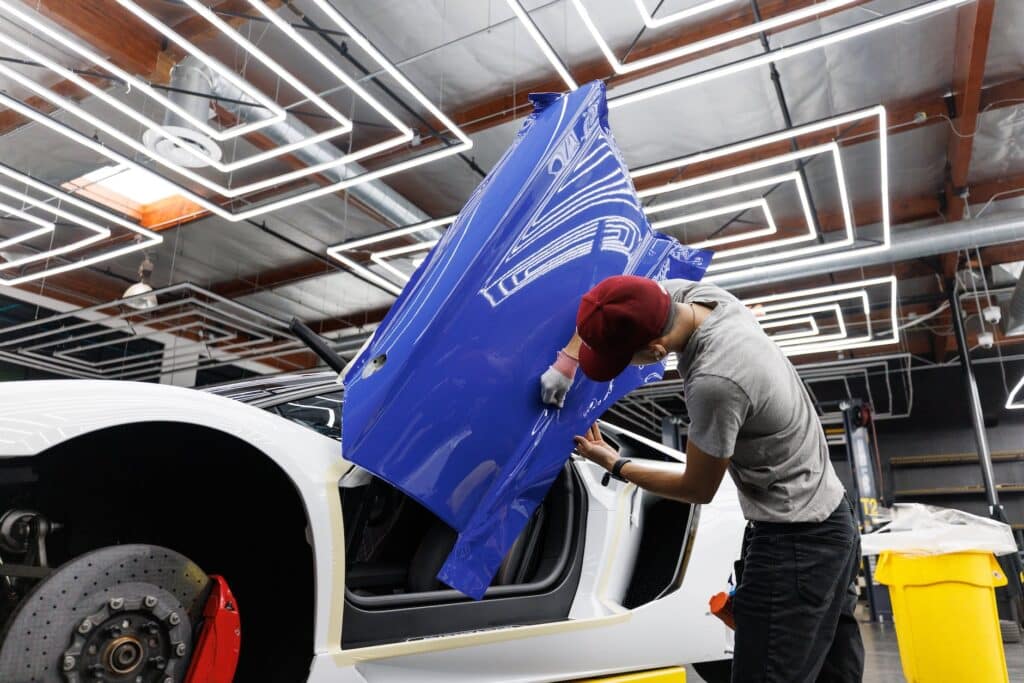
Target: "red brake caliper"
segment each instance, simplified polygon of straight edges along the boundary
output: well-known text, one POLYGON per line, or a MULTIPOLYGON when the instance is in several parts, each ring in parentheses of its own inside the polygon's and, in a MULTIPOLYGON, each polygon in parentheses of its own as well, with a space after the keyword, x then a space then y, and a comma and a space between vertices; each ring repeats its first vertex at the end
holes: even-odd
POLYGON ((214 575, 210 577, 213 582, 213 586, 203 612, 204 620, 184 683, 231 683, 238 663, 241 636, 240 627, 240 619, 235 599, 223 577, 214 575))

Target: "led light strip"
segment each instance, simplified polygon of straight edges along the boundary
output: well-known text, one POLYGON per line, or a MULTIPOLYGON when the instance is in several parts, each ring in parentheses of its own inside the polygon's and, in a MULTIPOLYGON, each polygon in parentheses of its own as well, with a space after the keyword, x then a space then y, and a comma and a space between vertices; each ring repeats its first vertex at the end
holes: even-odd
MULTIPOLYGON (((218 27, 233 39, 251 47, 250 53, 306 96, 324 111, 339 122, 339 126, 309 138, 259 153, 228 163, 210 157, 167 130, 159 123, 110 96, 108 92, 28 47, 17 42, 12 37, 0 35, 0 41, 43 65, 98 97, 122 113, 169 140, 222 173, 228 173, 352 131, 352 123, 277 64, 212 14, 218 27)), ((87 48, 66 40, 62 35, 51 30, 28 14, 19 11, 0 1, 0 8, 38 29, 85 58, 113 73, 133 87, 152 95, 178 114, 180 108, 146 83, 117 67, 87 48)), ((395 118, 373 98, 366 94, 371 105, 391 120, 395 118)), ((361 94, 366 92, 346 75, 344 83, 361 94)), ((186 0, 205 15, 210 14, 207 9, 191 0, 186 0)), ((284 118, 285 112, 281 110, 283 116, 271 119, 260 127, 284 118)), ((204 120, 199 128, 206 132, 211 130, 204 120)), ((156 159, 155 155, 147 147, 147 156, 156 159)), ((191 116, 184 116, 190 121, 195 121, 191 116)), ((398 123, 400 131, 405 127, 398 123)))
MULTIPOLYGON (((810 241, 817 237, 817 231, 807 192, 802 179, 797 171, 756 181, 750 182, 698 195, 691 195, 681 199, 654 205, 644 209, 648 216, 658 213, 728 196, 758 188, 773 186, 788 182, 794 182, 803 212, 808 232, 786 238, 717 251, 714 255, 718 270, 729 267, 725 260, 738 255, 810 241)), ((646 191, 644 196, 652 196, 677 191, 678 187, 672 184, 646 191)), ((774 219, 769 209, 766 215, 774 225, 774 219)), ((651 225, 656 229, 666 221, 660 221, 651 225)))
POLYGON ((715 238, 711 238, 697 242, 687 242, 688 246, 695 248, 704 248, 776 234, 777 228, 770 208, 766 200, 762 197, 757 199, 728 205, 700 212, 680 216, 650 223, 653 229, 658 230, 708 219, 723 215, 742 213, 760 207, 768 227, 751 231, 715 238))
MULTIPOLYGON (((103 209, 6 166, 0 163, 0 174, 23 186, 29 187, 46 194, 60 202, 66 203, 88 212, 105 222, 128 230, 143 238, 125 246, 62 265, 49 267, 33 273, 9 278, 0 276, 0 284, 12 286, 84 267, 129 253, 149 248, 164 241, 162 236, 131 223, 103 209)), ((71 222, 93 234, 67 245, 47 250, 30 256, 0 264, 0 270, 36 262, 77 251, 108 238, 111 234, 110 229, 96 224, 78 215, 32 197, 24 191, 11 188, 0 184, 0 194, 15 198, 44 212, 71 222)))
MULTIPOLYGON (((854 300, 860 303, 864 312, 867 331, 859 337, 851 338, 847 334, 845 326, 841 326, 841 333, 837 335, 830 335, 825 339, 817 340, 810 343, 816 343, 841 339, 846 339, 851 342, 870 341, 873 337, 872 324, 870 316, 870 301, 865 287, 853 291, 814 298, 806 301, 800 300, 785 305, 790 314, 802 314, 810 309, 811 305, 826 302, 837 302, 854 300)), ((780 346, 795 345, 794 343, 780 343, 780 346)))
POLYGON ((302 348, 282 321, 190 284, 186 283, 155 291, 0 329, 0 356, 13 362, 32 367, 46 367, 64 374, 102 378, 154 378, 164 374, 160 366, 167 360, 179 361, 182 350, 194 350, 198 345, 206 348, 206 357, 198 360, 189 368, 175 367, 175 371, 200 367, 214 367, 241 360, 257 360, 302 348), (201 324, 207 329, 223 329, 224 336, 215 340, 191 340, 176 336, 177 345, 164 351, 132 354, 125 358, 114 358, 94 364, 68 355, 92 348, 121 343, 124 339, 94 343, 96 338, 109 334, 124 333, 126 324, 136 330, 135 339, 170 333, 170 329, 152 330, 147 325, 183 318, 181 328, 201 324), (82 345, 53 355, 38 353, 38 349, 53 347, 53 338, 73 330, 83 332, 72 338, 82 345), (154 295, 162 301, 157 306, 142 312, 122 306, 131 300, 154 295), (154 311, 162 311, 157 319, 153 320, 154 311))
POLYGON ((771 329, 779 327, 792 327, 798 325, 807 325, 808 329, 785 333, 777 333, 768 336, 775 341, 819 335, 820 331, 816 319, 811 315, 800 317, 783 320, 767 322, 762 322, 761 327, 765 329, 771 329))
MULTIPOLYGON (((403 290, 394 283, 378 275, 368 268, 344 255, 344 252, 361 250, 365 247, 449 225, 456 220, 457 214, 438 219, 435 219, 332 246, 328 248, 327 255, 341 263, 347 268, 397 297, 403 290)), ((404 285, 408 280, 408 276, 384 261, 387 257, 429 250, 436 244, 436 239, 374 253, 370 255, 372 261, 386 270, 404 285)))
MULTIPOLYGON (((757 56, 743 59, 718 67, 638 90, 609 100, 609 109, 614 109, 668 93, 702 84, 772 63, 777 63, 787 59, 899 24, 909 22, 974 0, 932 0, 907 9, 795 44, 778 48, 757 56)), ((815 5, 820 10, 826 3, 815 5)))
MULTIPOLYGON (((806 306, 824 302, 832 303, 832 298, 836 293, 851 290, 866 290, 872 287, 889 286, 890 312, 889 316, 890 330, 888 336, 881 338, 874 338, 874 334, 850 339, 787 346, 783 351, 789 356, 891 345, 899 342, 897 280, 895 276, 888 276, 847 283, 743 300, 744 304, 750 306, 761 304, 767 310, 786 310, 801 306, 806 306)), ((871 329, 871 317, 869 309, 864 323, 871 329)))
POLYGON ((410 254, 429 250, 437 244, 438 240, 431 241, 395 248, 374 253, 370 255, 371 260, 378 265, 394 275, 399 281, 408 282, 409 276, 387 263, 387 259, 393 258, 397 256, 405 256, 410 254))
POLYGON ((540 31, 532 19, 522 6, 519 0, 506 0, 509 7, 520 21, 532 39, 559 75, 570 91, 578 89, 578 85, 569 72, 566 66, 546 38, 540 31))
POLYGON ((1024 402, 1018 403, 1018 395, 1024 386, 1024 377, 1022 377, 1010 392, 1004 407, 1007 409, 1017 410, 1018 409, 1024 409, 1024 402))
MULTIPOLYGON (((743 27, 688 44, 642 59, 627 63, 620 61, 598 29, 582 0, 570 0, 587 29, 611 67, 618 74, 625 74, 647 68, 689 55, 712 49, 786 25, 851 5, 860 0, 829 0, 815 4, 768 19, 754 22, 743 27)), ((686 18, 678 15, 688 13, 689 17, 736 0, 719 0, 688 9, 661 19, 653 19, 643 6, 641 0, 635 0, 648 27, 653 27, 647 21, 660 21, 659 26, 686 18)))
POLYGON ((799 339, 805 343, 807 337, 814 337, 816 341, 824 341, 826 336, 830 339, 838 339, 847 338, 848 335, 842 310, 838 302, 830 305, 803 308, 764 316, 758 319, 761 326, 766 329, 793 324, 793 320, 803 321, 809 313, 812 326, 813 334, 799 333, 788 333, 769 335, 772 339, 781 345, 783 341, 789 343, 791 339, 799 339), (839 331, 835 336, 821 335, 816 319, 813 313, 829 312, 835 314, 839 331))
POLYGON ((51 233, 55 230, 55 223, 46 221, 35 216, 27 213, 13 206, 0 202, 0 212, 13 216, 29 223, 39 226, 35 229, 11 238, 4 239, 0 239, 0 249, 1 249, 51 233))
MULTIPOLYGON (((802 306, 785 312, 767 316, 763 319, 777 319, 782 322, 791 317, 824 312, 832 313, 836 316, 838 332, 818 335, 811 340, 804 338, 799 339, 772 337, 781 347, 804 343, 816 343, 849 338, 844 315, 838 301, 855 299, 860 301, 863 305, 866 318, 870 315, 870 304, 865 290, 844 295, 838 295, 828 298, 835 302, 830 305, 818 306, 802 306)), ((869 328, 868 340, 871 337, 869 328)), ((762 318, 762 327, 765 325, 762 318)))
POLYGON ((653 29, 713 10, 726 5, 737 3, 741 0, 707 0, 695 6, 677 11, 664 16, 655 18, 641 0, 634 0, 637 9, 644 21, 645 27, 653 29))
MULTIPOLYGON (((7 66, 0 64, 0 73, 50 102, 60 109, 67 111, 142 155, 202 186, 225 197, 234 198, 314 174, 341 165, 362 159, 390 149, 411 139, 412 133, 407 136, 401 135, 325 162, 309 166, 237 187, 228 188, 191 169, 153 152, 140 140, 123 132, 100 116, 94 115, 78 104, 7 66)), ((58 72, 72 80, 87 82, 56 64, 58 72)), ((208 200, 189 193, 189 198, 201 205, 208 200)), ((189 192, 174 180, 163 178, 177 186, 182 194, 189 192)), ((18 102, 6 94, 0 94, 8 102, 18 102)), ((120 153, 109 150, 120 158, 120 153)), ((168 139, 176 139, 168 134, 168 139)))
POLYGON ((31 28, 33 32, 37 32, 122 79, 132 89, 136 89, 188 121, 192 125, 209 137, 218 141, 226 141, 283 121, 288 115, 277 103, 264 96, 252 86, 238 77, 218 61, 213 59, 176 33, 174 41, 187 52, 241 89, 250 99, 271 111, 274 115, 267 120, 223 130, 212 127, 206 120, 200 120, 159 91, 151 87, 149 83, 118 67, 107 59, 99 55, 73 40, 69 40, 65 34, 53 29, 36 15, 6 0, 0 0, 0 11, 14 17, 31 28))
MULTIPOLYGON (((780 268, 790 266, 794 256, 814 254, 815 264, 842 257, 842 253, 819 253, 851 246, 854 242, 852 214, 838 144, 834 141, 829 143, 754 162, 726 170, 641 191, 637 194, 642 197, 660 194, 769 167, 789 161, 794 161, 828 151, 833 152, 843 216, 848 234, 841 240, 796 250, 785 250, 759 259, 731 260, 709 267, 709 281, 714 282, 718 272, 744 266, 753 266, 745 270, 745 274, 757 275, 768 274, 780 268), (787 263, 765 263, 765 261, 780 261, 785 259, 787 263)), ((808 134, 846 126, 867 119, 877 117, 880 165, 880 195, 882 210, 882 241, 876 245, 858 248, 866 253, 889 250, 891 226, 889 198, 888 146, 887 119, 885 106, 876 106, 715 149, 635 169, 630 173, 634 179, 744 152, 778 142, 790 140, 808 134)))
MULTIPOLYGON (((735 259, 713 263, 708 269, 709 273, 731 270, 754 264, 761 264, 790 259, 795 256, 812 254, 839 249, 852 245, 855 239, 851 208, 846 188, 845 177, 837 143, 833 142, 827 144, 809 148, 761 161, 748 164, 723 171, 678 182, 643 192, 641 196, 672 191, 734 176, 797 159, 807 158, 825 152, 832 153, 842 209, 845 231, 842 239, 825 242, 802 248, 789 249, 742 259, 735 259)), ((746 251, 764 250, 768 248, 791 244, 797 241, 806 241, 806 236, 756 245, 746 251)), ((805 215, 809 217, 812 233, 815 223, 808 204, 805 204, 805 215)), ((806 200, 806 195, 801 191, 801 201, 806 200)), ((736 255, 737 251, 733 250, 732 255, 736 255)), ((801 180, 799 187, 803 190, 801 180)))
MULTIPOLYGON (((849 388, 849 380, 858 379, 863 380, 868 399, 874 409, 874 416, 878 419, 892 419, 908 417, 913 403, 913 383, 910 378, 911 358, 909 353, 872 356, 867 359, 852 359, 796 366, 797 372, 806 384, 842 381, 847 388, 847 394, 851 399, 854 395, 849 388), (879 367, 884 371, 884 389, 888 395, 888 405, 884 407, 875 398, 872 383, 872 375, 879 367), (896 395, 893 389, 893 377, 902 378, 906 408, 902 411, 896 411, 896 395), (893 364, 898 365, 894 370, 893 364)), ((821 417, 823 424, 836 424, 842 422, 842 413, 837 410, 830 413, 824 413, 821 417)))
MULTIPOLYGON (((0 33, 0 44, 6 45, 28 59, 43 65, 66 80, 73 82, 146 128, 173 142, 181 149, 222 173, 229 173, 284 154, 309 145, 349 133, 353 127, 350 121, 260 50, 214 16, 206 17, 209 13, 204 6, 192 7, 212 22, 216 19, 216 25, 257 59, 337 122, 337 126, 315 136, 281 147, 255 154, 230 163, 224 163, 210 156, 198 147, 164 128, 162 124, 126 105, 103 89, 32 48, 19 42, 11 36, 0 33)), ((74 51, 97 64, 105 66, 109 64, 102 57, 86 48, 74 46, 74 51)), ((159 162, 160 157, 147 147, 142 146, 147 156, 159 162)), ((173 165, 172 169, 181 173, 179 165, 173 165)), ((195 5, 194 0, 183 0, 191 5, 195 5)))
MULTIPOLYGON (((325 0, 311 0, 354 42, 364 50, 418 102, 459 139, 458 143, 442 149, 285 198, 237 212, 228 210, 175 182, 181 195, 214 214, 235 223, 317 197, 338 192, 344 189, 459 153, 472 148, 472 141, 389 61, 325 0)), ((271 187, 384 151, 413 138, 412 130, 406 127, 401 136, 392 140, 377 144, 337 160, 309 167, 240 188, 220 188, 202 176, 183 168, 179 169, 183 176, 215 191, 230 197, 271 187)), ((4 93, 0 93, 0 99, 13 109, 46 127, 121 164, 152 174, 152 170, 41 113, 4 93)), ((0 64, 0 71, 61 108, 67 110, 137 151, 150 155, 147 148, 78 107, 75 103, 49 91, 39 92, 41 87, 0 64)), ((280 20, 258 0, 248 0, 255 7, 280 20)), ((161 163, 170 168, 169 161, 160 158, 161 163)), ((317 61, 327 59, 320 54, 317 61)), ((395 117, 388 112, 389 118, 396 121, 395 117)), ((117 0, 123 4, 129 0, 117 0)))

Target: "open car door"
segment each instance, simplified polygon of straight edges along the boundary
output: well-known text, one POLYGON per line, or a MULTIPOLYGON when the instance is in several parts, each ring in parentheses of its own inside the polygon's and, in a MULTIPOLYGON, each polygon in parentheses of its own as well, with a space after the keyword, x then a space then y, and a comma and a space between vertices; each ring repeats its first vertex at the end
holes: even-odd
POLYGON ((630 369, 611 382, 597 384, 579 374, 562 410, 541 404, 538 378, 572 334, 579 297, 600 280, 618 274, 699 280, 710 261, 710 252, 689 249, 650 228, 608 127, 604 85, 594 82, 567 95, 533 95, 536 111, 525 121, 512 146, 471 197, 457 219, 415 274, 366 348, 348 369, 343 430, 346 457, 414 498, 459 534, 437 577, 473 598, 480 598, 570 455, 573 435, 581 433, 615 401, 642 383, 662 378, 662 364, 630 369))

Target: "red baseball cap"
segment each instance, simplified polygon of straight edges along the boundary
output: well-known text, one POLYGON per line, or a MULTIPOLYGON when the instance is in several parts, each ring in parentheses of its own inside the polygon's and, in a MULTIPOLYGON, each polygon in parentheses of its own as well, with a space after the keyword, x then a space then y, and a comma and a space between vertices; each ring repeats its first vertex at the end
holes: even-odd
POLYGON ((579 362, 586 376, 595 381, 609 381, 617 376, 628 367, 634 354, 662 335, 670 313, 671 297, 660 284, 651 279, 634 276, 613 276, 602 281, 583 296, 577 314, 577 332, 584 343, 580 349, 579 362))

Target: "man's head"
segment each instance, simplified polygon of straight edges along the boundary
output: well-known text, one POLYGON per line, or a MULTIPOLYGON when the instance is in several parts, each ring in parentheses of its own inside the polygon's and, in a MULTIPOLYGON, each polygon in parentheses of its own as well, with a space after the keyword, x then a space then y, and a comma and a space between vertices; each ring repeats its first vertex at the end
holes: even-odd
POLYGON ((583 296, 577 313, 577 332, 583 341, 580 351, 580 366, 588 377, 596 381, 608 381, 617 376, 631 364, 644 365, 660 361, 672 350, 668 336, 675 325, 676 308, 666 290, 658 283, 647 278, 632 276, 613 276, 602 281, 583 296))

